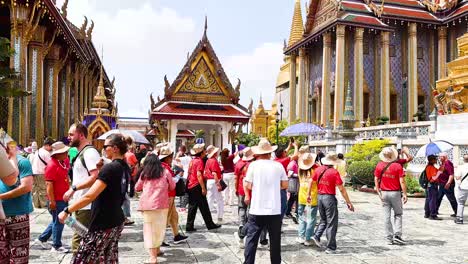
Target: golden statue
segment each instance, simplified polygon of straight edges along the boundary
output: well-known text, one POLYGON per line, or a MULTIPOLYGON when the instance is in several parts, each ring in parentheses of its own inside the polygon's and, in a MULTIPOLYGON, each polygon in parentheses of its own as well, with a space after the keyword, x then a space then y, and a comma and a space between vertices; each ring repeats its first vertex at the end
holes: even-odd
POLYGON ((239 137, 242 132, 242 130, 243 124, 238 124, 237 132, 236 129, 236 124, 232 125, 231 129, 228 133, 229 137, 229 143, 233 144, 238 137, 239 137))
POLYGON ((436 82, 436 87, 437 91, 433 91, 434 101, 438 109, 439 114, 454 114, 468 112, 468 107, 464 104, 468 104, 468 94, 466 91, 468 88, 468 33, 467 33, 457 39, 458 45, 459 57, 447 64, 448 72, 448 76, 436 82), (440 106, 442 104, 442 112, 440 106))

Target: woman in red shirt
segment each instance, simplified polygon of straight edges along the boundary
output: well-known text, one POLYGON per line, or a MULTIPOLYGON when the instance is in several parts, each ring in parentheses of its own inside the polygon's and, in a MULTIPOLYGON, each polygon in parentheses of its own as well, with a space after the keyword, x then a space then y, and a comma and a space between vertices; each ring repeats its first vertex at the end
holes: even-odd
POLYGON ((197 231, 194 227, 195 218, 198 208, 199 208, 208 229, 216 229, 222 227, 219 225, 217 225, 213 222, 206 197, 207 191, 203 176, 204 170, 204 166, 203 159, 206 155, 205 144, 197 144, 191 149, 191 153, 193 158, 189 166, 188 177, 187 191, 189 198, 189 204, 186 227, 186 232, 193 232, 197 231))
POLYGON ((52 215, 52 221, 36 241, 44 250, 48 248, 46 241, 52 236, 53 241, 52 248, 52 252, 67 253, 68 249, 64 248, 61 241, 64 224, 60 223, 58 219, 59 212, 60 214, 68 204, 62 198, 69 188, 69 184, 68 172, 69 168, 68 153, 69 147, 62 142, 57 142, 52 145, 51 159, 45 170, 45 175, 48 204, 49 213, 52 215))
POLYGON ((229 150, 225 148, 226 149, 223 149, 220 155, 221 159, 221 163, 223 168, 223 179, 227 185, 226 189, 224 191, 224 196, 226 204, 230 205, 231 206, 233 205, 233 201, 235 194, 235 178, 234 171, 235 167, 233 162, 236 155, 236 153, 229 155, 229 150))

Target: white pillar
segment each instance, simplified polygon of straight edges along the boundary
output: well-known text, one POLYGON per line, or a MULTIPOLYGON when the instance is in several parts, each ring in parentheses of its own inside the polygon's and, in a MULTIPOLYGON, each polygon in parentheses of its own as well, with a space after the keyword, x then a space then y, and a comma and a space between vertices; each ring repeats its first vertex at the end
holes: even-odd
POLYGON ((178 121, 174 120, 170 120, 168 125, 170 129, 169 134, 170 132, 170 143, 174 151, 175 151, 176 147, 176 137, 178 129, 178 121))

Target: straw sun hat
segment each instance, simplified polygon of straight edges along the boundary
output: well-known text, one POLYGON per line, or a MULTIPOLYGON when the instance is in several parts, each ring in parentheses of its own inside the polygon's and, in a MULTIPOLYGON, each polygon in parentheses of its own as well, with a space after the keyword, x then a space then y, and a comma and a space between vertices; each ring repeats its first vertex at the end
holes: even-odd
POLYGON ((52 151, 51 156, 53 156, 57 154, 67 153, 70 148, 63 143, 64 142, 59 141, 52 144, 52 151))
POLYGON ((248 147, 243 150, 243 155, 244 155, 242 159, 244 161, 250 161, 254 159, 254 154, 252 148, 248 147))
POLYGON ((173 151, 171 147, 169 146, 165 146, 163 147, 159 150, 159 154, 158 159, 161 160, 167 157, 172 155, 173 153, 173 151))
POLYGON ((271 146, 270 142, 265 138, 261 138, 257 146, 252 147, 252 150, 255 155, 259 155, 266 154, 273 152, 279 147, 277 146, 271 146))
POLYGON ((194 155, 201 153, 205 148, 205 144, 203 143, 198 143, 200 144, 195 144, 190 151, 191 154, 194 155))
POLYGON ((208 158, 212 158, 214 154, 215 155, 219 150, 220 149, 212 145, 209 145, 206 150, 207 152, 207 156, 208 158))
POLYGON ((309 170, 315 164, 316 156, 317 156, 316 154, 308 153, 304 153, 299 157, 298 164, 299 168, 303 170, 309 170))
POLYGON ((381 161, 388 162, 392 162, 396 160, 398 156, 398 152, 395 148, 391 147, 386 147, 382 149, 383 150, 379 153, 379 157, 381 161))
POLYGON ((334 152, 329 152, 325 157, 321 159, 321 163, 324 165, 333 166, 337 165, 338 161, 338 158, 336 153, 334 152))

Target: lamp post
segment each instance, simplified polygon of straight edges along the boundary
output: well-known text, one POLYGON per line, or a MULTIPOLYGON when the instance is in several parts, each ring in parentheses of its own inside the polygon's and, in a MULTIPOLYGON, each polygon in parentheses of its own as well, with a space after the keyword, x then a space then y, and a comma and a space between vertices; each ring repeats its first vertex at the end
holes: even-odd
POLYGON ((282 113, 283 115, 283 105, 281 102, 280 107, 280 120, 283 120, 282 113))
POLYGON ((278 114, 278 110, 275 114, 276 118, 276 145, 280 144, 279 143, 279 124, 280 118, 279 120, 280 114, 279 112, 278 114))

